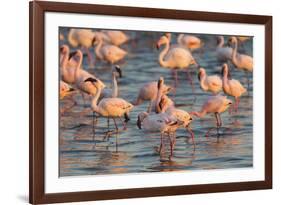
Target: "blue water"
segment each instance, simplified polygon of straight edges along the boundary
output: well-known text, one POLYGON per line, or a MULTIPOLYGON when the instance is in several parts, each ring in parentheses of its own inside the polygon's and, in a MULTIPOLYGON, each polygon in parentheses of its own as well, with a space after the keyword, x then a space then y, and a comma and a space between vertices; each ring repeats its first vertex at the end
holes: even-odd
MULTIPOLYGON (((252 85, 252 76, 250 76, 250 85, 249 92, 241 98, 238 113, 229 115, 227 111, 222 114, 223 127, 219 139, 214 131, 208 138, 204 137, 208 129, 216 125, 215 118, 211 113, 202 119, 196 118, 192 123, 192 129, 195 134, 196 146, 194 150, 190 136, 183 130, 177 130, 177 140, 173 158, 169 161, 169 145, 167 139, 165 145, 165 153, 160 157, 157 151, 160 141, 159 134, 147 134, 137 128, 136 123, 138 113, 146 110, 148 103, 137 106, 131 112, 127 130, 113 135, 107 139, 104 139, 107 123, 106 119, 99 118, 96 136, 93 141, 92 120, 91 113, 79 117, 84 108, 83 101, 80 94, 75 94, 74 98, 79 104, 60 118, 60 135, 59 139, 60 165, 59 176, 66 176, 131 173, 188 170, 243 168, 253 166, 253 143, 252 98, 253 94, 252 85)), ((130 42, 122 47, 129 52, 125 62, 121 65, 124 77, 118 80, 120 97, 132 102, 137 96, 138 90, 144 83, 157 80, 161 76, 165 77, 165 83, 173 86, 173 78, 170 70, 160 67, 158 63, 158 52, 155 48, 155 44, 162 33, 140 32, 127 32, 138 39, 134 42, 130 42)), ((201 106, 210 94, 204 92, 200 89, 195 68, 191 68, 195 89, 194 95, 183 71, 179 73, 179 85, 175 99, 180 108, 189 111, 200 110, 201 106)), ((205 68, 208 74, 220 74, 221 64, 215 58, 216 37, 212 35, 197 35, 205 41, 204 51, 195 51, 193 55, 200 65, 205 68)), ((111 81, 111 72, 109 64, 97 62, 94 69, 89 69, 85 55, 83 67, 100 78, 110 87, 111 81)), ((245 73, 238 70, 231 66, 232 78, 240 80, 243 85, 247 88, 247 81, 245 73)), ((241 52, 252 55, 253 40, 252 39, 239 48, 241 52)), ((60 101, 60 106, 68 106, 69 98, 60 101)), ((66 36, 68 30, 61 27, 61 32, 66 36)), ((111 120, 111 130, 115 126, 111 120)), ((66 39, 59 44, 67 43, 66 39)), ((90 106, 89 99, 86 103, 90 106)))

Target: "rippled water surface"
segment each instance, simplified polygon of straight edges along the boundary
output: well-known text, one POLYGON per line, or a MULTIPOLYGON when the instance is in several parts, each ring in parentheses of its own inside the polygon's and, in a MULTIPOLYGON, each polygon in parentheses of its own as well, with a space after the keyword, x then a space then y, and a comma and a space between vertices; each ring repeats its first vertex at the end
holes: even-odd
MULTIPOLYGON (((145 133, 137 128, 136 123, 138 113, 146 110, 148 102, 134 108, 130 115, 127 131, 122 130, 106 139, 104 133, 107 129, 107 120, 99 118, 95 137, 93 140, 92 117, 91 112, 81 116, 79 115, 84 109, 83 101, 80 94, 75 94, 74 97, 78 104, 60 118, 60 135, 59 139, 60 165, 60 176, 91 175, 169 171, 238 168, 253 167, 253 149, 252 94, 252 76, 250 76, 250 91, 241 98, 238 113, 229 115, 228 111, 222 114, 223 127, 219 139, 214 133, 206 139, 205 133, 216 124, 214 115, 210 114, 202 119, 195 118, 191 126, 195 134, 196 146, 194 150, 190 136, 183 130, 178 130, 174 157, 169 161, 169 148, 168 139, 165 140, 165 153, 160 157, 158 151, 160 140, 159 134, 153 134, 145 133)), ((158 52, 155 48, 155 43, 162 33, 149 33, 145 32, 133 33, 127 32, 138 40, 134 42, 130 42, 122 47, 130 53, 121 65, 124 77, 118 80, 120 97, 132 102, 137 96, 138 90, 144 83, 158 80, 159 76, 164 76, 166 84, 173 85, 173 78, 170 70, 160 67, 158 63, 158 52)), ((174 101, 183 109, 187 111, 199 111, 203 103, 210 95, 200 89, 198 81, 196 68, 190 68, 195 86, 194 95, 187 80, 186 73, 182 71, 179 72, 179 85, 174 101)), ((216 36, 210 35, 197 35, 205 42, 204 49, 193 53, 195 58, 206 70, 208 74, 221 74, 221 64, 217 60, 215 54, 216 36)), ((105 63, 97 62, 94 69, 89 67, 85 55, 83 67, 100 78, 109 86, 111 85, 111 67, 105 63)), ((247 88, 247 81, 245 73, 232 67, 231 73, 232 78, 240 80, 243 85, 247 88)), ((242 46, 239 50, 252 56, 252 39, 242 46)), ((59 103, 61 107, 66 106, 71 102, 66 98, 59 103)), ((67 29, 60 30, 66 37, 67 29)), ((111 120, 111 129, 115 128, 111 120)), ((120 128, 123 127, 118 120, 120 128)), ((91 105, 89 99, 87 105, 91 105)), ((68 43, 64 41, 59 43, 68 43)))

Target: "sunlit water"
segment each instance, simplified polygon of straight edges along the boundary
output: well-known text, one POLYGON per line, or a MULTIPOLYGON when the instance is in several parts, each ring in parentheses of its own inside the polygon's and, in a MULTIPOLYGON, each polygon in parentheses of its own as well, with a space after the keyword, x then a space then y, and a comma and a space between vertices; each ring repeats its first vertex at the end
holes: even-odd
MULTIPOLYGON (((169 143, 167 138, 165 142, 165 152, 161 157, 157 151, 159 146, 160 140, 159 134, 147 134, 137 128, 136 124, 138 112, 146 111, 148 102, 134 108, 130 115, 127 131, 122 131, 122 124, 118 121, 121 131, 106 139, 104 133, 107 129, 107 120, 99 118, 95 136, 93 140, 92 117, 91 112, 82 116, 78 115, 84 110, 83 100, 80 94, 75 94, 74 98, 79 103, 73 109, 65 113, 60 119, 60 135, 59 139, 60 145, 60 176, 91 175, 169 171, 238 168, 253 167, 253 139, 252 106, 252 76, 250 76, 250 88, 248 93, 241 98, 238 113, 229 115, 228 111, 222 114, 223 127, 218 139, 215 129, 207 139, 205 133, 216 124, 214 115, 210 114, 202 119, 195 118, 191 126, 195 134, 196 146, 194 150, 191 139, 184 129, 178 130, 173 158, 169 161, 169 143)), ((173 86, 173 78, 170 70, 160 67, 158 63, 158 52, 155 48, 155 44, 161 33, 139 33, 134 35, 139 39, 137 41, 123 46, 129 53, 122 67, 124 77, 118 80, 120 97, 132 102, 137 96, 138 90, 145 82, 155 81, 161 76, 165 77, 165 83, 173 86)), ((182 71, 179 72, 179 85, 174 101, 183 109, 187 111, 199 111, 203 103, 210 95, 200 89, 195 68, 191 68, 195 89, 194 95, 187 80, 186 73, 182 71)), ((221 74, 221 64, 217 60, 215 55, 216 37, 211 35, 200 35, 205 42, 204 51, 194 52, 194 56, 201 66, 205 68, 208 74, 221 74)), ((89 69, 85 55, 83 67, 100 78, 109 86, 111 85, 111 67, 105 63, 98 62, 94 69, 89 69)), ((232 78, 240 80, 245 87, 248 87, 245 73, 237 70, 232 66, 232 78)), ((252 55, 252 39, 243 45, 242 52, 252 55)), ((70 103, 67 98, 60 102, 60 106, 64 106, 70 103)), ((113 120, 110 128, 114 128, 113 120)), ((91 105, 89 99, 87 105, 91 105)))

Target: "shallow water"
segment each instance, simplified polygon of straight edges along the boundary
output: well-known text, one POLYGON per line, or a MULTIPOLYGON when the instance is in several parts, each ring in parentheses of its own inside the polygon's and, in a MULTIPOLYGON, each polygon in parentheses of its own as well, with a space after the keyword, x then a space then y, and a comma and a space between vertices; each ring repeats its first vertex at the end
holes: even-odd
MULTIPOLYGON (((166 138, 165 153, 160 157, 157 151, 160 141, 159 134, 145 133, 137 128, 136 123, 138 113, 147 110, 148 102, 134 108, 130 115, 127 131, 122 130, 106 139, 104 133, 107 129, 107 120, 99 118, 95 137, 93 140, 92 117, 91 112, 82 116, 78 115, 84 110, 83 100, 80 94, 75 94, 74 97, 78 104, 60 118, 60 165, 59 176, 66 176, 108 174, 151 172, 185 170, 220 169, 253 167, 253 149, 252 94, 252 76, 250 76, 250 85, 249 92, 241 98, 238 113, 229 115, 228 111, 222 114, 223 127, 220 131, 221 135, 217 137, 215 129, 212 135, 206 139, 205 135, 208 130, 216 125, 215 118, 211 113, 202 119, 195 118, 191 126, 195 136, 196 148, 193 147, 191 139, 184 129, 177 130, 177 139, 173 158, 169 161, 169 144, 166 138)), ((139 39, 135 42, 121 46, 129 52, 124 64, 120 64, 125 77, 118 79, 119 91, 119 96, 129 101, 133 101, 137 96, 138 90, 144 83, 158 80, 159 76, 165 77, 165 83, 173 86, 173 78, 170 70, 160 67, 158 63, 158 52, 155 48, 155 44, 161 33, 141 33, 133 34, 139 39)), ((194 95, 183 70, 179 72, 179 83, 174 101, 183 109, 187 111, 199 111, 203 102, 211 95, 200 89, 195 68, 190 68, 195 88, 194 95)), ((200 65, 205 68, 208 74, 220 74, 221 64, 216 59, 215 52, 216 37, 212 35, 199 35, 205 42, 204 51, 194 51, 193 55, 200 65)), ((88 67, 87 60, 85 55, 83 66, 88 71, 94 73, 109 86, 111 85, 111 67, 105 63, 98 62, 93 70, 88 67)), ((232 78, 240 80, 246 88, 247 82, 245 73, 236 69, 232 66, 232 78)), ((252 40, 246 42, 241 50, 245 53, 252 55, 252 40)), ((61 107, 70 103, 68 98, 59 102, 61 107)), ((114 127, 113 121, 109 122, 112 130, 114 127)), ((118 120, 118 126, 122 129, 122 124, 118 120)), ((66 34, 67 30, 63 29, 62 33, 66 34)), ((88 108, 90 105, 88 99, 88 108)))

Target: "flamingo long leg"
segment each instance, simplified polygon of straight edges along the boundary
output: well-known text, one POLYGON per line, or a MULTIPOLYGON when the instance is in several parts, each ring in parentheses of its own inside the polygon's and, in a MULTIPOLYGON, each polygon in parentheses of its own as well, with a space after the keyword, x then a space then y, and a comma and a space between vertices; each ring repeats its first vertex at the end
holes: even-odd
POLYGON ((120 116, 118 117, 121 122, 122 122, 123 126, 123 130, 126 130, 127 129, 126 124, 122 119, 120 116))
POLYGON ((118 128, 115 118, 111 118, 113 119, 116 131, 118 132, 118 128))
POLYGON ((178 73, 177 69, 173 69, 172 72, 174 79, 174 87, 177 88, 178 86, 178 73))
POLYGON ((160 146, 159 151, 160 155, 161 155, 163 148, 163 133, 161 133, 160 138, 160 146))
POLYGON ((168 134, 170 142, 170 157, 174 156, 173 155, 173 134, 169 133, 168 134))
POLYGON ((189 70, 188 69, 186 70, 187 74, 187 79, 189 82, 192 88, 192 92, 194 93, 194 86, 193 82, 192 77, 189 70))
POLYGON ((219 113, 215 113, 215 115, 217 123, 217 135, 219 136, 220 120, 220 116, 219 113))
POLYGON ((96 120, 96 116, 94 111, 93 114, 93 142, 95 139, 95 135, 96 131, 95 133, 96 120))
POLYGON ((187 129, 187 133, 188 131, 191 135, 193 145, 195 146, 194 134, 192 130, 188 127, 185 129, 187 129))

